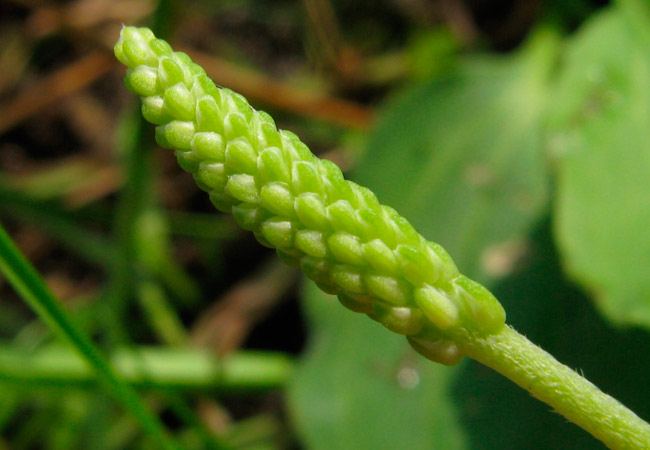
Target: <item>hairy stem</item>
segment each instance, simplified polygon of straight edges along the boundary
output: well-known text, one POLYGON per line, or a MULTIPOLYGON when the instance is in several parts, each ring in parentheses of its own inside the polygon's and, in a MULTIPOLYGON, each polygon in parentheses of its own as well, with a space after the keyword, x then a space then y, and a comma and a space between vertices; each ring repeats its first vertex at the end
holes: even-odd
POLYGON ((558 362, 555 358, 507 325, 499 333, 483 337, 466 334, 461 345, 464 353, 505 376, 538 399, 553 407, 556 411, 588 432, 612 449, 650 449, 650 426, 618 401, 600 390, 594 385, 570 368, 558 362))

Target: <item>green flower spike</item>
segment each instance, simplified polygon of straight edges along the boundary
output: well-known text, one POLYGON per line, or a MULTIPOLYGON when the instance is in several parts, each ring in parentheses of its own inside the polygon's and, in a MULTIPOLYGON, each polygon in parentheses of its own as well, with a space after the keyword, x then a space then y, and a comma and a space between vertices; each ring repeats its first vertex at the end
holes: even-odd
POLYGON ((117 58, 129 68, 125 81, 128 88, 142 97, 142 115, 156 126, 156 139, 162 147, 173 149, 181 167, 189 172, 219 210, 232 213, 240 227, 252 231, 262 244, 274 248, 283 261, 298 266, 326 292, 336 294, 343 305, 354 311, 364 313, 396 333, 406 335, 413 348, 429 359, 449 365, 457 363, 464 354, 496 370, 614 449, 650 449, 650 425, 568 367, 563 365, 505 323, 505 312, 496 299, 481 285, 461 275, 444 249, 420 236, 408 221, 388 206, 381 205, 371 191, 345 179, 336 164, 316 158, 293 133, 277 129, 270 115, 253 109, 241 95, 215 85, 187 55, 175 51, 146 28, 124 27, 114 50, 117 58))
POLYGON ((277 129, 270 115, 252 108, 244 97, 228 89, 217 87, 204 70, 183 53, 173 51, 165 41, 158 39, 146 28, 124 27, 114 49, 116 57, 129 68, 125 81, 127 88, 142 98, 142 112, 145 119, 156 125, 156 138, 161 147, 173 149, 181 167, 192 174, 199 187, 208 193, 212 202, 219 210, 231 213, 241 227, 252 232, 263 245, 274 248, 285 263, 297 266, 325 292, 337 295, 342 304, 353 311, 364 313, 396 333, 404 334, 415 349, 431 360, 454 365, 463 356, 453 339, 457 333, 487 335, 498 332, 505 324, 505 312, 497 300, 484 287, 460 274, 450 257, 441 246, 427 240, 414 230, 410 223, 391 208, 381 204, 370 190, 345 179, 335 163, 317 158, 292 132, 277 129))

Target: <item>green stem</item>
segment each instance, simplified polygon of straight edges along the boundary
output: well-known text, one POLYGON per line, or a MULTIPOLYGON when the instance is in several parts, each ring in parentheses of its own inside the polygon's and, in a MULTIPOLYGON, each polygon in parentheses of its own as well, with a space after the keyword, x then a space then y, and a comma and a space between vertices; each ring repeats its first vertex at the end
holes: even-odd
MULTIPOLYGON (((181 389, 196 392, 218 392, 253 391, 280 388, 286 383, 293 366, 290 359, 285 354, 265 352, 236 352, 221 359, 216 358, 209 350, 184 348, 182 349, 143 347, 134 349, 121 349, 114 352, 110 360, 112 366, 120 379, 138 388, 147 389, 181 389)), ((26 354, 19 346, 0 346, 0 382, 24 385, 83 387, 95 385, 98 380, 92 369, 73 351, 67 347, 53 346, 42 349, 33 354, 26 354)))
POLYGON ((181 347, 187 344, 189 338, 181 320, 169 302, 165 292, 160 285, 153 280, 145 277, 138 284, 137 291, 139 303, 144 317, 161 342, 167 345, 175 347, 181 347))
MULTIPOLYGON (((125 174, 125 182, 118 203, 115 216, 114 237, 117 246, 116 255, 110 270, 105 303, 106 307, 105 314, 112 346, 123 344, 128 341, 128 336, 121 324, 135 285, 135 276, 132 264, 136 254, 134 238, 134 228, 138 217, 154 199, 152 164, 151 157, 153 143, 148 131, 148 125, 139 112, 139 107, 133 117, 134 127, 124 148, 123 166, 125 174)), ((164 36, 170 31, 175 2, 171 0, 159 0, 152 15, 152 29, 164 36)))
POLYGON ((0 224, 0 270, 21 297, 52 329, 57 331, 64 339, 68 341, 83 359, 94 371, 97 377, 106 389, 110 393, 139 421, 152 440, 158 442, 160 448, 172 450, 179 448, 169 435, 160 422, 145 406, 132 388, 119 378, 97 348, 92 342, 70 318, 58 300, 54 297, 31 264, 24 257, 0 224))
POLYGON ((131 145, 125 148, 124 170, 125 174, 125 183, 117 205, 115 214, 114 235, 116 250, 109 272, 108 282, 103 303, 105 307, 104 315, 108 328, 110 347, 121 345, 128 341, 127 333, 123 328, 121 322, 126 314, 127 307, 133 293, 135 276, 133 262, 136 258, 134 235, 135 224, 140 213, 150 201, 152 193, 151 182, 150 157, 152 145, 146 134, 146 122, 138 116, 134 116, 135 128, 129 137, 131 145))
POLYGON ((473 335, 467 335, 462 338, 464 353, 505 376, 538 399, 553 407, 556 411, 588 432, 612 449, 650 449, 650 426, 618 401, 599 390, 597 387, 570 368, 558 362, 554 357, 531 342, 512 328, 507 326, 500 333, 485 337, 477 337, 473 335))

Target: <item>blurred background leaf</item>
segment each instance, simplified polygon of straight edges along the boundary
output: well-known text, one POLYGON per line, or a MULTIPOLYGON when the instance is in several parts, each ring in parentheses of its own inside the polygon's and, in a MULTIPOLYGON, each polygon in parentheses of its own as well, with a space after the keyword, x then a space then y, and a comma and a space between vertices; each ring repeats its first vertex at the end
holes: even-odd
POLYGON ((350 449, 395 449, 399 448, 420 449, 442 448, 451 450, 466 448, 462 429, 457 421, 458 413, 447 394, 450 381, 455 371, 450 368, 429 363, 414 352, 402 337, 389 333, 380 325, 344 309, 335 297, 324 293, 307 281, 303 294, 303 303, 312 331, 309 347, 289 387, 289 402, 298 431, 308 448, 317 449, 345 448, 350 449))
POLYGON ((622 6, 608 10, 592 18, 570 42, 560 74, 550 117, 550 145, 557 173, 557 200, 554 204, 556 233, 567 271, 593 294, 600 309, 606 317, 616 323, 650 326, 650 203, 650 140, 647 133, 650 127, 650 23, 646 4, 641 4, 642 8, 627 14, 622 6))
POLYGON ((548 177, 543 148, 541 120, 549 93, 549 75, 557 54, 557 38, 549 30, 538 30, 515 55, 504 57, 469 56, 450 71, 424 84, 413 87, 385 107, 379 122, 371 134, 362 161, 352 174, 354 180, 373 189, 382 203, 395 206, 425 236, 442 244, 453 257, 461 272, 485 282, 504 276, 512 270, 525 245, 527 232, 547 207, 548 177))

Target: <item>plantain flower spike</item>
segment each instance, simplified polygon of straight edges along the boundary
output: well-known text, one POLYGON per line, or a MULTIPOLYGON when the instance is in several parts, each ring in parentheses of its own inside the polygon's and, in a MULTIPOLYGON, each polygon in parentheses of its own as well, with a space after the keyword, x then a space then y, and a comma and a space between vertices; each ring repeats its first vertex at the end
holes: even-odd
POLYGON ((432 360, 451 365, 463 358, 454 338, 462 332, 484 335, 498 332, 505 324, 505 313, 501 305, 487 289, 459 273, 453 261, 443 248, 420 235, 407 220, 390 207, 381 204, 370 190, 344 178, 340 170, 333 162, 317 158, 295 134, 278 128, 267 113, 253 109, 242 95, 216 85, 185 53, 174 52, 168 43, 155 37, 150 29, 125 26, 114 49, 117 59, 128 67, 125 82, 127 89, 141 97, 143 118, 156 125, 156 140, 162 147, 173 150, 182 169, 189 172, 217 209, 230 213, 241 227, 252 232, 261 244, 273 248, 284 262, 298 267, 325 292, 336 295, 345 307, 366 314, 394 332, 405 335, 415 350, 432 360))

